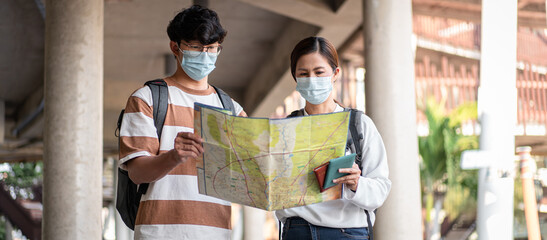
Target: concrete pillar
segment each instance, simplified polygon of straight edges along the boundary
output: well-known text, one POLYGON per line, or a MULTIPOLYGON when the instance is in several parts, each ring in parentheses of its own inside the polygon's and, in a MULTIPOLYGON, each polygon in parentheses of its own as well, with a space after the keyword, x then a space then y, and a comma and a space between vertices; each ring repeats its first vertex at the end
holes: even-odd
POLYGON ((244 227, 244 233, 243 240, 259 240, 264 239, 263 227, 265 222, 265 212, 262 210, 250 207, 244 206, 243 205, 244 227))
POLYGON ((517 0, 482 0, 481 42, 480 81, 478 100, 479 119, 481 124, 480 147, 481 151, 494 153, 494 159, 490 159, 491 165, 479 171, 479 183, 477 221, 477 231, 480 239, 513 239, 513 202, 514 182, 513 178, 514 160, 516 117, 517 109, 516 72, 517 0))
POLYGON ((0 101, 0 143, 1 145, 4 141, 5 137, 5 102, 1 100, 0 101))
POLYGON ((365 42, 365 61, 366 75, 365 80, 366 102, 366 112, 374 121, 384 141, 386 147, 392 187, 388 199, 378 211, 375 226, 375 239, 422 239, 422 230, 418 151, 416 128, 416 111, 414 77, 414 61, 412 45, 412 17, 411 0, 390 0, 374 1, 364 0, 363 22, 365 42))
POLYGON ((46 240, 79 239, 101 239, 102 178, 103 122, 103 25, 104 0, 47 0, 45 27, 45 101, 44 144, 44 180, 42 237, 46 240))

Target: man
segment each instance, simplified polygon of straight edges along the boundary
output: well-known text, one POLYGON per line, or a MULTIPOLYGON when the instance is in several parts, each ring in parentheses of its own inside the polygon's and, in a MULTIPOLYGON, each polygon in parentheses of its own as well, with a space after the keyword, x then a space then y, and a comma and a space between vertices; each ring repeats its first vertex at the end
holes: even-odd
MULTIPOLYGON (((170 39, 170 48, 178 63, 177 70, 173 75, 165 78, 169 91, 169 103, 160 141, 158 139, 153 121, 153 112, 151 90, 145 86, 135 91, 128 100, 121 129, 119 166, 128 170, 130 178, 137 184, 150 183, 146 194, 142 196, 135 224, 135 239, 230 239, 230 220, 231 206, 229 202, 199 194, 195 158, 202 154, 201 138, 193 133, 193 107, 195 102, 222 107, 219 96, 208 83, 208 76, 215 67, 215 62, 222 49, 221 45, 227 33, 220 24, 218 16, 214 11, 195 5, 178 13, 170 22, 167 28, 167 33, 170 39)), ((233 100, 236 115, 246 116, 240 105, 233 100)))

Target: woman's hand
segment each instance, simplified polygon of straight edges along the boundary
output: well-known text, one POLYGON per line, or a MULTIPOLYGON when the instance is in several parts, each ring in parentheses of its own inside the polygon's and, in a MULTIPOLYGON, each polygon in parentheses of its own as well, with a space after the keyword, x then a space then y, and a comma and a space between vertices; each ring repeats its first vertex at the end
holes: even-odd
POLYGON ((361 176, 361 171, 356 163, 354 163, 352 167, 353 168, 340 168, 339 171, 341 173, 348 173, 350 174, 333 180, 334 183, 345 183, 348 188, 355 192, 357 189, 358 183, 361 176))
POLYGON ((174 148, 172 152, 172 155, 177 162, 181 163, 185 162, 189 158, 196 158, 201 155, 205 151, 201 145, 203 141, 200 137, 190 132, 179 132, 176 137, 174 141, 174 148))

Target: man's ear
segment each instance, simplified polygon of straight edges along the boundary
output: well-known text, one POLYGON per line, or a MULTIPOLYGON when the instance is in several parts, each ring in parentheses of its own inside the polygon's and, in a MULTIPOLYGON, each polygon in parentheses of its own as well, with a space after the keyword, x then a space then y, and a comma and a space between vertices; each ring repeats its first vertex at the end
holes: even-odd
POLYGON ((175 56, 178 56, 180 52, 179 49, 179 47, 176 42, 172 41, 170 41, 170 48, 172 52, 175 56))

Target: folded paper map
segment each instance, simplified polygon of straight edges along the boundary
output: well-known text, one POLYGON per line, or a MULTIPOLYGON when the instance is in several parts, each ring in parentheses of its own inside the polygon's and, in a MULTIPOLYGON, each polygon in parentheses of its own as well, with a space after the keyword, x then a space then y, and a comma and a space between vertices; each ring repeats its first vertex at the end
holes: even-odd
POLYGON ((312 204, 341 198, 341 184, 321 193, 313 171, 314 168, 330 160, 344 155, 347 140, 350 112, 344 112, 278 119, 238 117, 218 108, 196 103, 194 107, 194 132, 203 138, 204 155, 196 161, 197 174, 200 193, 232 202, 270 211, 312 204))

